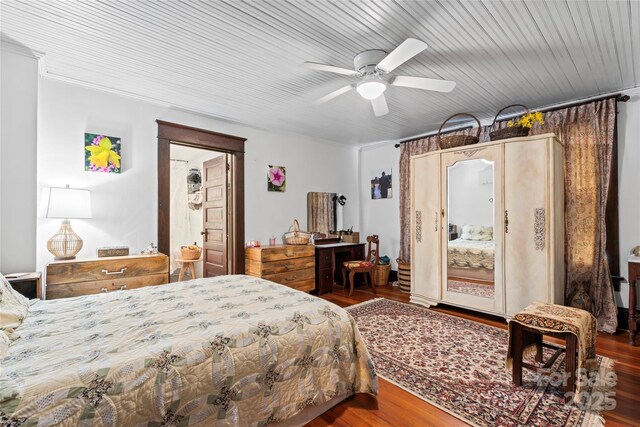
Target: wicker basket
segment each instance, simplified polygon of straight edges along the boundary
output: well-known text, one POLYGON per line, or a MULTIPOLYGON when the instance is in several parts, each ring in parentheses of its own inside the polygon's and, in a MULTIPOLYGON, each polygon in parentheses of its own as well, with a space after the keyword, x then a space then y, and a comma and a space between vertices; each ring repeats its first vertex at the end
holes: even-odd
MULTIPOLYGON (((490 140, 494 141, 511 138, 528 136, 530 128, 526 128, 521 126, 514 126, 495 130, 490 132, 490 140)), ((505 107, 498 111, 495 117, 493 122, 490 127, 492 129, 495 125, 500 113, 509 108, 519 106, 525 108, 525 114, 529 112, 529 108, 524 105, 520 104, 514 104, 505 107)))
POLYGON ((458 113, 449 117, 441 124, 436 137, 436 142, 440 150, 441 149, 446 149, 468 145, 476 144, 479 140, 481 129, 481 124, 477 117, 469 113, 458 113), (460 116, 467 116, 473 118, 478 124, 476 135, 457 135, 441 136, 442 129, 447 122, 453 118, 460 116))
POLYGON ((291 226, 289 231, 284 234, 284 239, 286 244, 293 245, 304 245, 308 244, 312 235, 310 232, 301 231, 297 219, 294 219, 293 225, 291 226))
POLYGON ((202 253, 202 248, 195 249, 191 249, 187 247, 181 247, 181 255, 182 259, 187 260, 195 260, 199 259, 202 253))
POLYGON ((374 286, 384 286, 388 284, 391 267, 390 265, 376 265, 373 270, 371 275, 372 281, 374 286))
POLYGON ((398 267, 398 277, 399 287, 402 292, 411 292, 411 266, 409 262, 399 258, 397 259, 398 267))

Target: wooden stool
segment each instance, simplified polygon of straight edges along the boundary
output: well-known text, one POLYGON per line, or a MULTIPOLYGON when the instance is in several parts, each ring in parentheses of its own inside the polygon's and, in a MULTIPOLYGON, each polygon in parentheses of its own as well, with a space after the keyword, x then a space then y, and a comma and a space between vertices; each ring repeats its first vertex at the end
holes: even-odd
POLYGON ((565 395, 569 392, 575 392, 578 351, 578 342, 577 338, 574 334, 567 332, 557 332, 541 331, 533 327, 525 326, 517 322, 513 322, 511 329, 512 337, 510 341, 510 353, 513 357, 512 366, 512 380, 514 384, 518 386, 522 385, 522 369, 525 368, 535 371, 550 368, 557 359, 563 352, 566 353, 565 360, 565 369, 566 383, 563 388, 565 395), (530 345, 536 345, 536 350, 535 361, 539 364, 538 366, 523 362, 523 350, 530 345), (564 339, 565 341, 566 349, 551 344, 543 343, 543 335, 564 339), (543 347, 555 349, 556 351, 547 362, 543 362, 543 347))
POLYGON ((191 279, 196 279, 195 267, 193 263, 202 261, 202 258, 192 260, 188 260, 180 258, 176 258, 175 261, 181 263, 181 269, 180 269, 178 281, 183 281, 185 272, 188 268, 190 273, 191 279))

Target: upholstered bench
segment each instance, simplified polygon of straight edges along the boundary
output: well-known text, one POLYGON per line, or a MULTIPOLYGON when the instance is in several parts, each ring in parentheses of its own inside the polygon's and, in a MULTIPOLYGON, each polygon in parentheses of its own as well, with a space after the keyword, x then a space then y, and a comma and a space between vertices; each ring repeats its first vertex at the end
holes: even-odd
POLYGON ((563 352, 565 353, 565 370, 563 384, 566 402, 573 400, 580 401, 584 385, 576 381, 578 372, 588 368, 591 360, 595 358, 595 341, 597 326, 596 319, 589 312, 575 308, 539 302, 535 302, 515 315, 509 324, 509 343, 507 361, 507 366, 512 368, 512 382, 519 386, 522 382, 523 368, 539 371, 549 369, 563 352), (543 343, 543 335, 560 338, 565 341, 565 348, 543 343), (543 347, 548 347, 557 350, 547 362, 543 362, 543 347), (535 365, 524 362, 523 359, 535 353, 535 365))

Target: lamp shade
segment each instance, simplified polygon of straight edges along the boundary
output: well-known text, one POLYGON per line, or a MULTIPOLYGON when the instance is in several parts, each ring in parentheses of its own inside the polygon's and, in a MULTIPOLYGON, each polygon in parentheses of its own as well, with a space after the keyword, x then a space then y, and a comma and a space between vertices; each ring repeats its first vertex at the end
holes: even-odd
POLYGON ((90 190, 80 189, 73 189, 68 187, 64 188, 56 187, 48 188, 49 192, 45 200, 46 205, 45 218, 51 218, 74 219, 88 218, 92 218, 90 190))
POLYGON ((387 86, 383 79, 375 75, 367 75, 357 84, 356 89, 359 94, 365 99, 372 100, 378 98, 386 90, 387 86))

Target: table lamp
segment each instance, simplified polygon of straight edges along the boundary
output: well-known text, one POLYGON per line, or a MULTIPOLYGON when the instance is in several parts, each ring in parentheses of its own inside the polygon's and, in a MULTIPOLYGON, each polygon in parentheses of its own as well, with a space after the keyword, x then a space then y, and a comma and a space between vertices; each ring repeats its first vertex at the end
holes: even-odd
POLYGON ((63 219, 60 228, 57 233, 48 240, 47 245, 48 250, 54 255, 56 260, 63 260, 74 259, 77 253, 82 249, 83 241, 71 228, 69 219, 73 219, 92 218, 91 209, 91 200, 89 190, 77 189, 71 189, 67 184, 66 188, 55 187, 49 188, 49 192, 45 199, 46 203, 46 207, 45 218, 59 218, 63 219))

